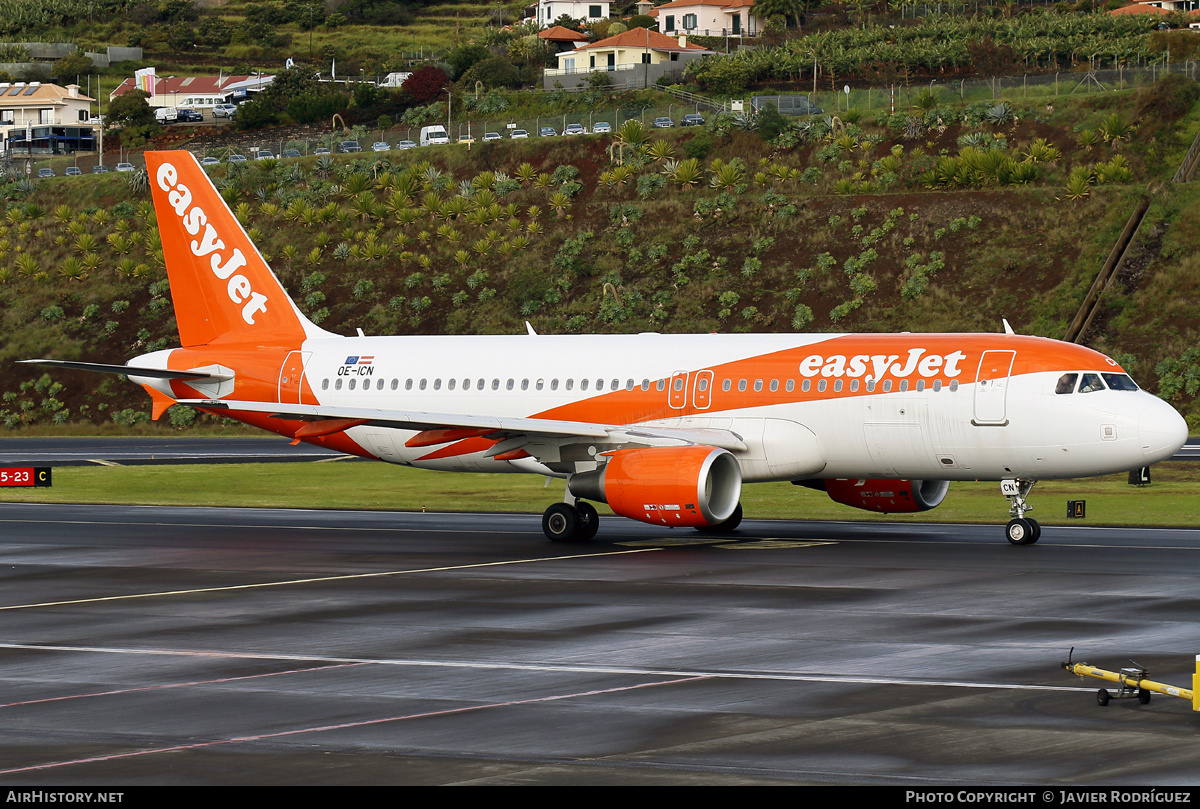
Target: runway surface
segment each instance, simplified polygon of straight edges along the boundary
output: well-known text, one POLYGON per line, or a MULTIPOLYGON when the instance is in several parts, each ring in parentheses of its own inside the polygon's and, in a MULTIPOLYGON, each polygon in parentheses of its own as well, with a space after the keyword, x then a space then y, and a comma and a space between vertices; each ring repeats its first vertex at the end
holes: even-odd
MULTIPOLYGON (((54 465, 63 466, 120 464, 125 465, 197 463, 231 463, 330 460, 361 460, 328 449, 303 443, 293 446, 287 438, 265 434, 260 436, 232 437, 42 437, 0 438, 0 466, 54 465)), ((1200 438, 1193 438, 1170 460, 1183 461, 1200 461, 1200 438)))
POLYGON ((1010 547, 998 527, 747 521, 736 537, 722 542, 606 517, 593 544, 557 546, 544 541, 537 516, 113 507, 0 504, 0 784, 84 785, 196 784, 893 784, 908 787, 1011 784, 1195 784, 1199 718, 1183 700, 1160 697, 1095 705, 1096 680, 1082 681, 1058 667, 1073 645, 1076 659, 1115 669, 1135 657, 1158 680, 1189 687, 1200 639, 1196 629, 1200 531, 1047 527, 1038 546, 1010 547))
POLYGON ((287 438, 265 434, 260 436, 234 437, 56 437, 0 438, 0 466, 52 465, 56 466, 212 463, 288 462, 337 459, 350 460, 351 456, 303 442, 293 446, 287 438))

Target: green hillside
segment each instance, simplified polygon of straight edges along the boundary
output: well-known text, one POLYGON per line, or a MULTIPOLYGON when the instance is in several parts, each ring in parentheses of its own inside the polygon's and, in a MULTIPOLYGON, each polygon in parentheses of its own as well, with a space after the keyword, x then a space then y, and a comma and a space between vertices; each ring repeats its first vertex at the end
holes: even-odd
MULTIPOLYGON (((1085 342, 1118 358, 1144 386, 1167 394, 1197 424, 1200 363, 1196 260, 1196 185, 1168 183, 1200 128, 1195 83, 1177 77, 1154 87, 1044 105, 938 103, 912 116, 865 115, 782 125, 725 117, 704 127, 653 132, 630 126, 619 133, 624 149, 605 136, 526 140, 351 156, 262 161, 213 169, 214 181, 304 311, 335 333, 422 334, 522 332, 527 319, 542 333, 605 332, 999 330, 1003 316, 1020 332, 1061 338, 1137 201, 1153 185, 1150 213, 1085 342)), ((149 399, 129 384, 84 374, 43 372, 10 362, 38 356, 113 362, 176 343, 173 314, 145 176, 110 174, 4 184, 5 216, 0 226, 0 423, 17 430, 27 425, 145 420, 149 399)), ((179 427, 192 417, 172 414, 179 427)))

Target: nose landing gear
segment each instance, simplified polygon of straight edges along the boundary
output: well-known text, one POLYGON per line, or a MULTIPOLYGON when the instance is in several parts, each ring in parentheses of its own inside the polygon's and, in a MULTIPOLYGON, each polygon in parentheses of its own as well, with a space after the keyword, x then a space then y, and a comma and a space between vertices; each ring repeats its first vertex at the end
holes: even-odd
POLYGON ((1015 545, 1028 545, 1036 543, 1040 538, 1041 528, 1037 521, 1024 516, 1032 508, 1025 499, 1037 481, 1021 479, 1006 479, 1001 481, 1001 493, 1009 500, 1011 521, 1006 525, 1006 536, 1009 542, 1015 545))

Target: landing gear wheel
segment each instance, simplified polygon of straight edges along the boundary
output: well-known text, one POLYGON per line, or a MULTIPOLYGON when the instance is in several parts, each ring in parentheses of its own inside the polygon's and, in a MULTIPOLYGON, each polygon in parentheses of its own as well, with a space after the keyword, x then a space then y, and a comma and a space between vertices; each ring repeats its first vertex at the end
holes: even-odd
POLYGON ((738 527, 743 517, 743 510, 740 501, 736 506, 732 514, 725 520, 717 524, 706 526, 698 526, 696 530, 702 533, 713 534, 721 534, 730 533, 738 527))
POLYGON ((1026 520, 1031 526, 1033 530, 1032 537, 1028 542, 1028 544, 1034 544, 1039 541, 1041 532, 1041 525, 1035 520, 1026 518, 1026 520))
POLYGON ((555 503, 544 512, 542 520, 542 529, 547 538, 554 542, 571 542, 575 540, 580 526, 580 518, 576 509, 565 503, 555 503))
POLYGON ((1107 705, 1110 700, 1109 692, 1105 689, 1100 689, 1097 693, 1096 697, 1098 705, 1102 707, 1107 705))
POLYGON ((579 541, 588 541, 595 537, 598 530, 598 514, 595 508, 591 504, 584 501, 579 501, 575 507, 578 517, 579 522, 576 539, 579 541))
POLYGON ((1037 541, 1037 536, 1041 533, 1033 526, 1037 525, 1031 520, 1021 518, 1010 520, 1007 526, 1006 531, 1006 535, 1009 542, 1015 545, 1027 545, 1032 544, 1037 541))
POLYGON ((1138 699, 1141 705, 1145 705, 1149 704, 1151 700, 1151 692, 1145 689, 1139 689, 1138 695, 1138 699))

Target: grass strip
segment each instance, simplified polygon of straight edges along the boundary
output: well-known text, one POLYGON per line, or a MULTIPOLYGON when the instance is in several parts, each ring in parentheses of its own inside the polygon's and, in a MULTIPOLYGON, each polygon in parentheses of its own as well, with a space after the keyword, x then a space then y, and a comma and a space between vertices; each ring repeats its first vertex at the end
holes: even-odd
MULTIPOLYGON (((54 469, 52 489, 0 489, 0 502, 357 509, 541 513, 548 505, 561 499, 563 484, 555 479, 545 488, 542 479, 531 475, 443 473, 381 463, 294 463, 103 467, 63 467, 54 469)), ((1195 496, 1200 464, 1172 461, 1154 467, 1151 486, 1130 486, 1125 474, 1094 478, 1040 482, 1032 492, 1033 516, 1044 525, 1072 524, 1191 527, 1200 525, 1200 499, 1195 496), (1067 520, 1066 500, 1086 499, 1087 519, 1067 520)), ((890 521, 1006 523, 1007 507, 996 482, 954 482, 943 505, 931 512, 909 515, 879 515, 835 504, 825 494, 785 483, 748 484, 743 489, 742 502, 747 518, 823 520, 884 520, 890 521)), ((612 513, 598 503, 600 513, 612 513)))

